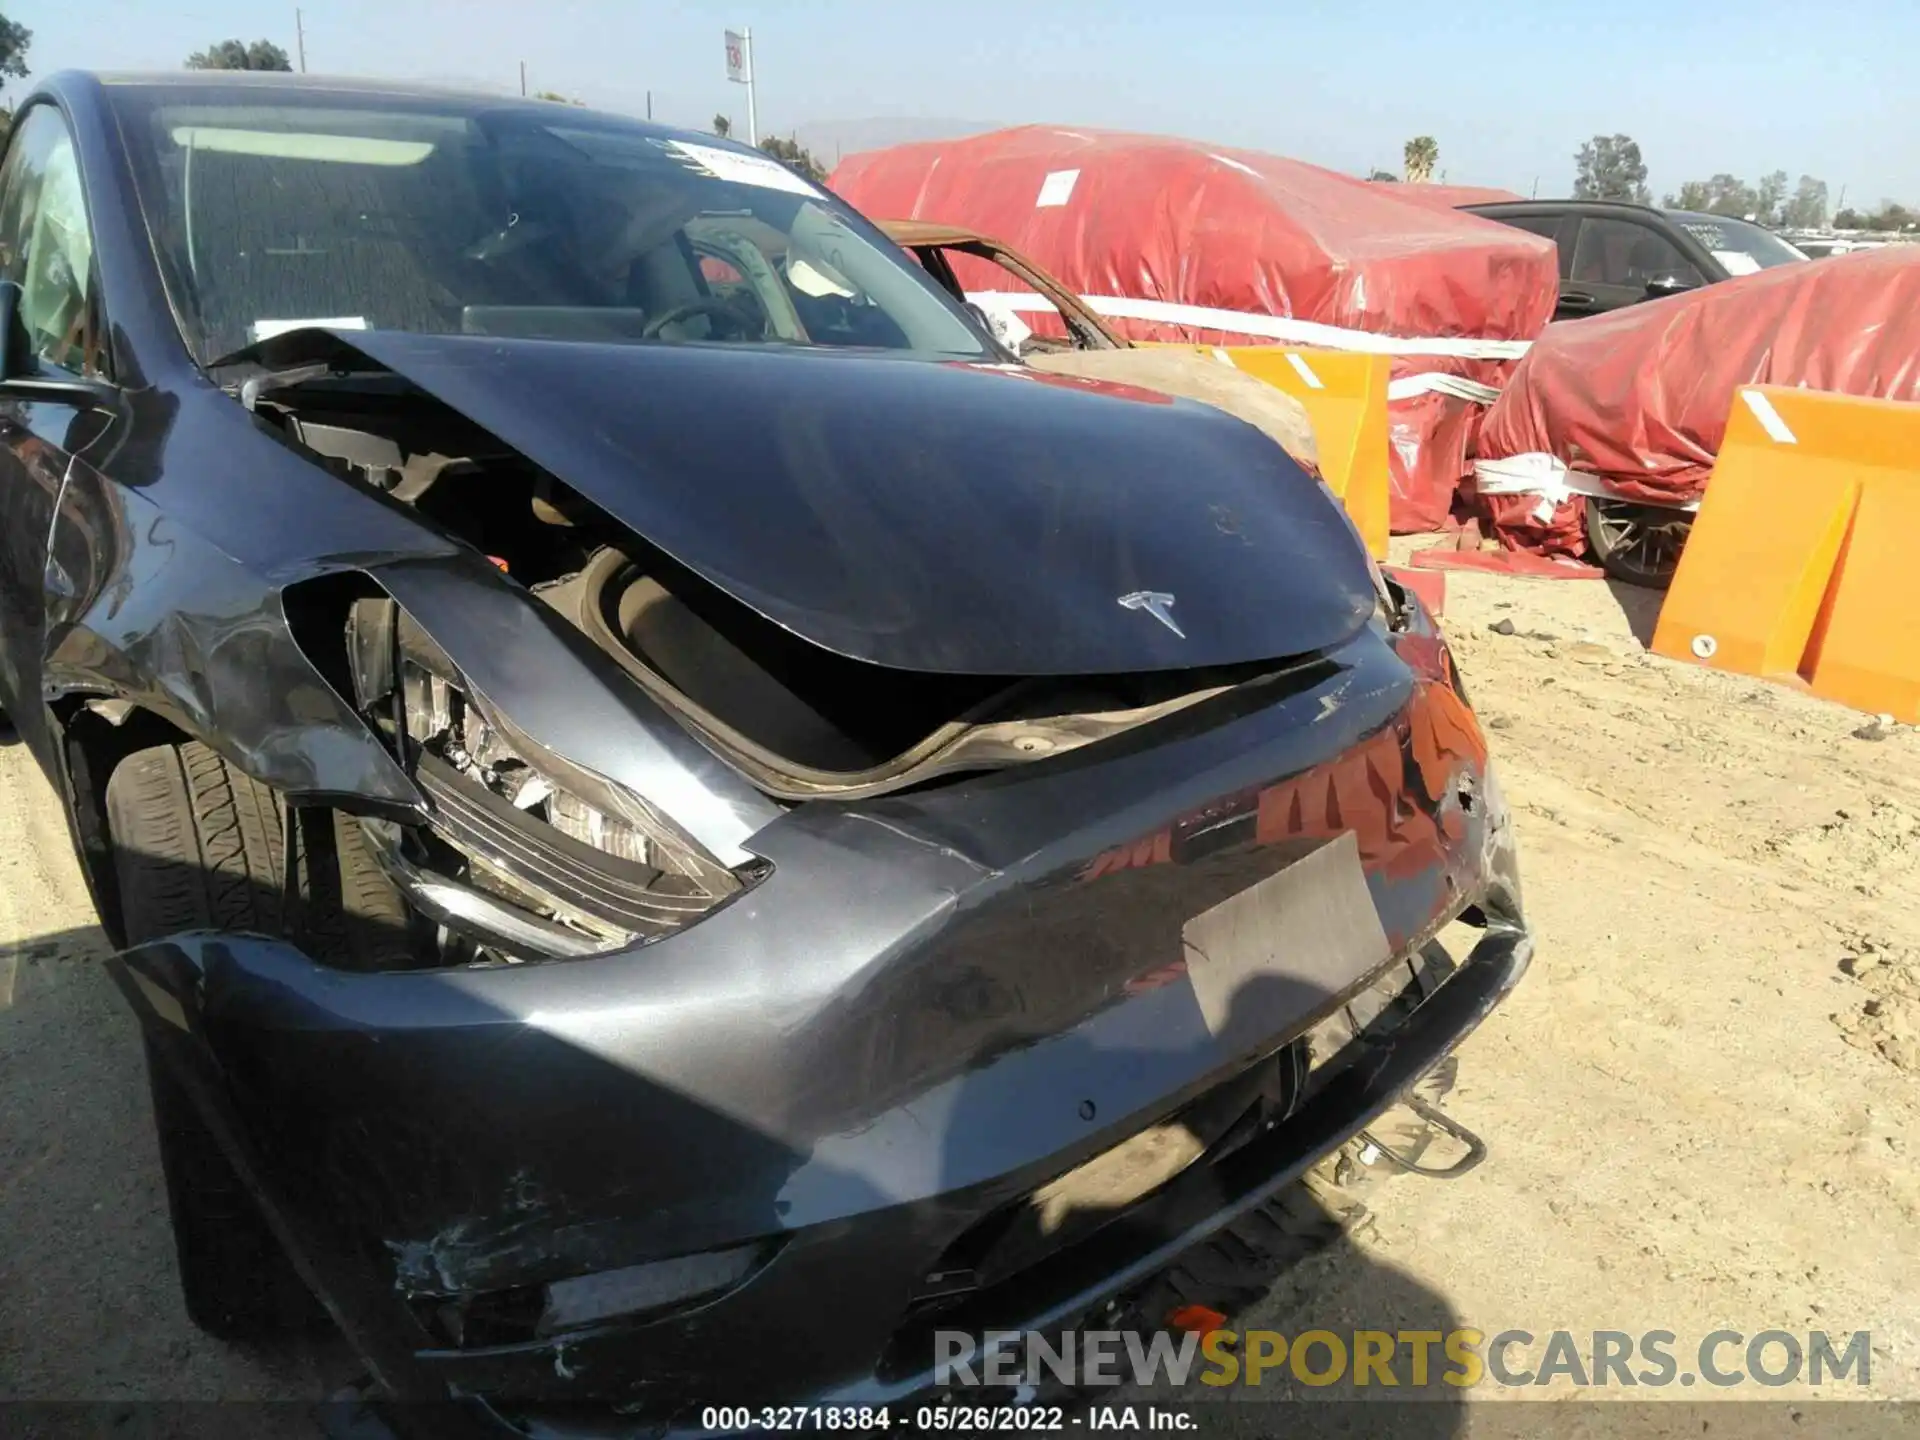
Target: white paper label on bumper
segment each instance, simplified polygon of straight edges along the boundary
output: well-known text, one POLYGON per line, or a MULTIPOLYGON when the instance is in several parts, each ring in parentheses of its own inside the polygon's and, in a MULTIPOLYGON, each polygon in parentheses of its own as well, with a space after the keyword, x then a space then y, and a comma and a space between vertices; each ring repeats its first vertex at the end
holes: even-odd
POLYGON ((1191 919, 1182 931, 1189 980, 1208 1031, 1217 1036, 1224 1032, 1240 989, 1265 979, 1331 996, 1345 992, 1388 961, 1393 953, 1367 886, 1354 833, 1347 832, 1275 874, 1191 919))

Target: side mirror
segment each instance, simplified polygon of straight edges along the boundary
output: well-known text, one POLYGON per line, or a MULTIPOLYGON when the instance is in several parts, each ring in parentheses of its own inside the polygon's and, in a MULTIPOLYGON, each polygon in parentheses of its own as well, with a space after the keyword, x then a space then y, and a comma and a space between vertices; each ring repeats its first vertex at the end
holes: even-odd
POLYGON ((31 351, 31 342, 20 313, 23 292, 18 282, 0 279, 0 398, 30 401, 45 401, 89 410, 107 403, 113 393, 108 386, 95 381, 70 377, 57 372, 49 374, 31 351))
POLYGON ((1695 284, 1679 274, 1665 273, 1653 277, 1646 282, 1645 291, 1648 298, 1660 298, 1696 288, 1695 284))

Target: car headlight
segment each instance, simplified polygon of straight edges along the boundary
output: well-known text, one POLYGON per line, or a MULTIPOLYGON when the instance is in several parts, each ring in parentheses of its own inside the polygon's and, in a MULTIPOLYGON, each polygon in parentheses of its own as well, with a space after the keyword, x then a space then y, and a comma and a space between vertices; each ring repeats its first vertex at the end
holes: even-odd
POLYGON ((348 620, 348 649, 357 705, 382 731, 431 804, 429 825, 410 830, 382 821, 364 821, 377 858, 418 910, 508 960, 600 953, 663 937, 709 913, 757 877, 730 870, 683 833, 647 799, 539 744, 466 680, 454 662, 393 600, 374 599, 355 602, 348 620))

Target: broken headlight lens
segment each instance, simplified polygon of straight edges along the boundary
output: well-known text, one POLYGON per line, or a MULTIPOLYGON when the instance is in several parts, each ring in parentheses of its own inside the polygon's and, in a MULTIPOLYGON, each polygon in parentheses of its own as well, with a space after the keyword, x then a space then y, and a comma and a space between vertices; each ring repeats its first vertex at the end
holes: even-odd
POLYGON ((348 647, 358 707, 382 729, 434 808, 431 822, 420 832, 368 825, 377 855, 417 907, 477 945, 510 958, 598 953, 658 938, 701 917, 742 888, 743 879, 711 856, 640 795, 540 745, 470 686, 444 651, 391 600, 357 601, 349 618, 348 647))

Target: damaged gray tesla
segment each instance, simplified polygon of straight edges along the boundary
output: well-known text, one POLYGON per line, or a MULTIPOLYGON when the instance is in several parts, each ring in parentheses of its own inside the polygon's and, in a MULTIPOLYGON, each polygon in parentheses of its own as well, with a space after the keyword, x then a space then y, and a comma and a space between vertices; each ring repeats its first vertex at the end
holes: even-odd
POLYGON ((892 1400, 931 1383, 935 1334, 1054 1326, 1131 1295, 1193 1247, 1259 1209, 1426 1075, 1516 982, 1530 955, 1506 809, 1449 653, 1424 609, 1376 570, 1325 488, 1259 432, 1204 405, 1028 370, 870 224, 793 171, 745 147, 561 105, 287 77, 64 75, 24 102, 0 174, 0 701, 58 792, 144 1040, 187 1308, 204 1329, 237 1338, 330 1316, 390 1396, 449 1397, 559 1433, 587 1400, 637 1424, 687 1422, 701 1401, 892 1400), (1451 956, 1434 937, 1455 920, 1478 929, 1451 956))

